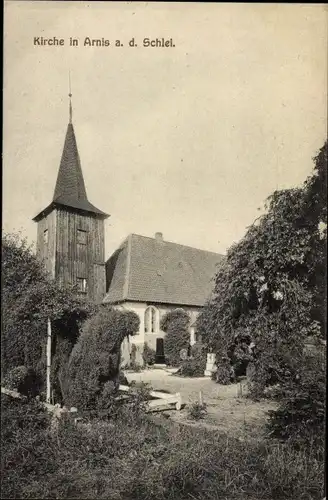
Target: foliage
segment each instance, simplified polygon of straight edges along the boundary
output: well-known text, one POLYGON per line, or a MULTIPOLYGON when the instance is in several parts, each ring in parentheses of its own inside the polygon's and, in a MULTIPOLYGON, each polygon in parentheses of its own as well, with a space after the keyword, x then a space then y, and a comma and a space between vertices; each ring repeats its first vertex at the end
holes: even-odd
POLYGON ((53 381, 55 385, 60 385, 56 379, 60 366, 66 363, 71 349, 77 337, 81 322, 94 311, 94 306, 84 300, 77 297, 74 288, 68 289, 61 289, 47 274, 42 264, 33 253, 33 249, 19 235, 5 234, 2 240, 2 314, 1 356, 1 373, 3 377, 11 369, 20 366, 34 369, 39 377, 45 382, 45 354, 48 317, 52 320, 54 362, 53 381), (66 350, 58 347, 63 339, 66 350))
POLYGON ((119 384, 120 352, 122 341, 127 337, 135 334, 139 327, 139 317, 132 311, 120 311, 103 305, 98 312, 84 323, 81 334, 70 355, 66 375, 67 385, 64 397, 65 404, 76 406, 79 410, 88 409, 92 410, 109 407, 112 403, 112 397, 115 393, 119 384))
POLYGON ((204 376, 204 372, 206 367, 206 362, 207 354, 206 347, 200 343, 195 343, 191 348, 190 352, 190 356, 182 362, 181 366, 178 373, 183 376, 190 377, 200 377, 204 376))
POLYGON ((48 433, 50 422, 49 416, 40 405, 32 400, 27 401, 15 400, 8 396, 1 394, 1 478, 1 498, 25 498, 29 495, 25 491, 33 481, 40 481, 42 477, 55 472, 54 456, 49 447, 50 438, 48 433))
POLYGON ((295 444, 304 446, 310 443, 315 446, 323 445, 324 441, 325 404, 326 390, 326 380, 325 357, 323 352, 318 350, 313 352, 305 352, 302 357, 299 363, 295 364, 290 371, 285 383, 280 389, 279 399, 281 399, 279 409, 270 412, 270 418, 268 426, 272 435, 283 439, 287 439, 295 444))
POLYGON ((252 385, 258 394, 263 393, 266 384, 283 383, 291 360, 301 356, 306 338, 312 331, 315 325, 319 325, 319 335, 326 336, 323 297, 326 297, 324 280, 325 270, 326 229, 324 225, 327 209, 326 181, 327 177, 327 142, 314 160, 315 164, 314 172, 306 181, 302 187, 276 191, 267 200, 266 211, 248 230, 243 239, 228 250, 227 257, 219 266, 215 279, 215 287, 213 296, 203 309, 197 320, 197 330, 209 347, 218 353, 219 357, 227 356, 232 360, 234 369, 244 373, 250 359, 254 360, 255 378, 252 385), (256 348, 251 349, 251 342, 256 348))
POLYGON ((22 366, 11 368, 4 377, 3 384, 6 388, 16 391, 28 397, 35 397, 40 391, 41 380, 33 369, 22 366))
POLYGON ((132 344, 131 349, 130 357, 130 361, 128 364, 127 368, 132 371, 137 373, 138 372, 142 371, 142 367, 140 363, 137 360, 139 355, 138 354, 138 349, 136 345, 137 344, 132 344))
POLYGON ((207 410, 206 405, 205 403, 194 402, 189 409, 188 414, 189 418, 197 421, 205 418, 207 414, 207 410))
POLYGON ((188 313, 181 308, 178 308, 166 313, 161 320, 161 328, 166 334, 164 341, 166 363, 175 366, 181 365, 180 352, 183 349, 188 349, 190 340, 190 331, 189 333, 190 319, 188 313))
POLYGON ((228 385, 229 384, 233 381, 232 378, 232 368, 228 357, 223 357, 219 360, 216 372, 213 375, 213 377, 217 383, 224 385, 228 385))
POLYGON ((154 349, 152 349, 145 341, 143 351, 143 357, 144 365, 146 366, 150 366, 154 364, 155 364, 156 357, 156 353, 154 349))
POLYGON ((2 479, 2 498, 46 498, 69 499, 75 498, 124 500, 137 498, 143 500, 154 498, 161 500, 188 499, 207 500, 214 498, 257 500, 276 498, 283 500, 319 500, 323 499, 324 463, 323 450, 312 449, 305 453, 294 449, 288 443, 262 442, 247 439, 243 441, 215 432, 175 425, 149 418, 139 419, 127 418, 110 421, 91 420, 88 424, 75 426, 69 422, 62 422, 56 435, 49 432, 49 416, 31 403, 16 402, 2 397, 1 455, 2 479))

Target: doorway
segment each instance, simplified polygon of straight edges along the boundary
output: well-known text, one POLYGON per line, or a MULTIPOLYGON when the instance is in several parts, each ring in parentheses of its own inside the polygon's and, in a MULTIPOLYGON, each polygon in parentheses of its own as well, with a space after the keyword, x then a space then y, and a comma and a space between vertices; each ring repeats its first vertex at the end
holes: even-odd
POLYGON ((162 338, 157 338, 156 341, 156 353, 155 362, 158 364, 165 364, 164 345, 164 339, 162 338))

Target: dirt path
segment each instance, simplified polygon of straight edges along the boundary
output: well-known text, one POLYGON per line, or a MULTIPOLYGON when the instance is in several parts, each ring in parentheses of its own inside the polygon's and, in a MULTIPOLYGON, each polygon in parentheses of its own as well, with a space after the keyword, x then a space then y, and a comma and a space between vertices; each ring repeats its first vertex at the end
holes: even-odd
POLYGON ((155 390, 160 390, 173 393, 180 392, 182 400, 186 407, 179 412, 170 412, 170 417, 176 421, 188 421, 188 408, 195 402, 199 400, 199 393, 202 392, 202 397, 207 406, 208 413, 205 419, 201 421, 204 427, 214 427, 235 436, 240 436, 254 434, 258 435, 263 429, 268 416, 268 411, 273 409, 277 406, 272 402, 267 401, 253 402, 249 399, 245 397, 247 390, 245 383, 242 384, 242 389, 243 395, 239 394, 241 389, 240 384, 233 384, 226 386, 217 384, 208 378, 191 378, 179 377, 164 370, 157 369, 134 373, 125 373, 129 381, 143 382, 148 384, 155 390))

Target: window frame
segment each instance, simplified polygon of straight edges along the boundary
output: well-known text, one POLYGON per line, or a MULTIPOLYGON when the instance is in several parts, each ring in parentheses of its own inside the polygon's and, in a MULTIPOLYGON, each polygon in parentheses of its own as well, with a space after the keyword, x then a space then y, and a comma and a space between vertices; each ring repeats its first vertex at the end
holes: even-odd
POLYGON ((88 283, 86 278, 81 277, 77 277, 76 281, 78 289, 78 292, 83 294, 87 294, 88 292, 88 283), (80 288, 80 284, 81 282, 82 286, 80 288))
POLYGON ((77 244, 82 245, 87 245, 88 231, 85 230, 81 228, 78 228, 77 231, 77 244), (83 238, 80 237, 83 235, 83 238))
POLYGON ((151 305, 147 306, 144 312, 144 333, 147 334, 155 334, 159 333, 159 311, 155 306, 151 305))

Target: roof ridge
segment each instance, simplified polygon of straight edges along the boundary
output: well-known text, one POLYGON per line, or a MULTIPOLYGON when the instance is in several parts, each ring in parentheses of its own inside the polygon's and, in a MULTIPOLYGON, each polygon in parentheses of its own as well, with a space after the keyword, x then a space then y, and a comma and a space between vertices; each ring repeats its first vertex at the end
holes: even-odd
MULTIPOLYGON (((202 249, 188 245, 183 244, 174 242, 175 241, 163 240, 163 243, 170 243, 181 247, 188 248, 199 251, 204 252, 209 254, 218 255, 224 258, 225 254, 215 252, 208 250, 202 249)), ((135 233, 130 233, 128 237, 131 236, 136 236, 147 239, 154 240, 156 239, 154 237, 146 236, 135 233)))
POLYGON ((130 280, 131 260, 131 256, 132 238, 132 234, 131 234, 126 238, 127 246, 126 269, 123 287, 123 299, 127 299, 129 296, 130 280))

